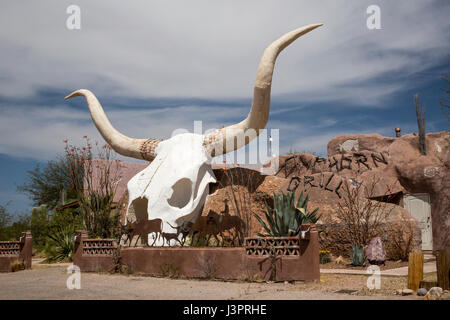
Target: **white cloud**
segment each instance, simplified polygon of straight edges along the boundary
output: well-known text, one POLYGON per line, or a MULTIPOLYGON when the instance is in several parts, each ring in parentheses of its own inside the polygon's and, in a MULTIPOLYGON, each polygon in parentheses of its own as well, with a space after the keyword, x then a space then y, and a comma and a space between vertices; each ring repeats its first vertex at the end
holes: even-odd
MULTIPOLYGON (((293 111, 299 112, 311 102, 337 101, 367 106, 382 105, 383 100, 407 86, 407 81, 413 74, 440 64, 449 52, 449 6, 438 1, 378 1, 382 11, 382 29, 370 31, 366 27, 366 9, 373 1, 322 1, 318 2, 293 0, 280 2, 263 0, 217 2, 207 1, 133 1, 132 5, 123 1, 77 1, 82 13, 81 31, 70 31, 65 28, 66 8, 72 1, 47 1, 26 2, 11 1, 3 4, 0 13, 0 95, 15 99, 34 96, 39 89, 55 89, 70 92, 81 87, 91 89, 102 102, 106 96, 121 98, 155 98, 194 97, 223 100, 247 99, 251 97, 258 62, 265 47, 282 34, 302 25, 321 22, 325 25, 298 40, 280 55, 274 73, 272 95, 278 100, 299 102, 296 107, 272 109, 272 115, 287 115, 293 111)), ((48 159, 63 148, 62 139, 67 138, 76 142, 84 135, 103 141, 90 120, 85 102, 80 100, 80 108, 75 110, 63 103, 47 107, 3 105, 0 121, 0 152, 15 156, 48 159)), ((248 107, 181 105, 175 107, 135 110, 105 108, 107 115, 118 130, 129 136, 167 138, 176 127, 192 130, 193 120, 204 120, 205 128, 220 127, 243 119, 248 113, 248 107)), ((281 129, 282 148, 288 149, 291 141, 296 149, 320 152, 337 131, 329 132, 322 131, 336 123, 336 119, 322 119, 321 127, 302 123, 302 128, 279 120, 270 122, 271 127, 281 129)))
MULTIPOLYGON (((84 99, 78 98, 83 108, 75 109, 60 105, 53 107, 30 106, 18 105, 13 108, 2 108, 2 116, 0 120, 0 153, 18 157, 28 157, 38 159, 52 159, 56 153, 63 153, 64 144, 62 140, 67 139, 75 145, 79 145, 83 143, 81 138, 86 135, 103 144, 103 139, 98 132, 90 118, 89 112, 84 99)), ((203 132, 209 129, 217 128, 230 124, 235 116, 231 113, 227 107, 186 105, 178 107, 156 109, 126 110, 108 110, 105 106, 105 111, 112 124, 120 131, 131 137, 142 138, 152 137, 164 139, 169 138, 176 129, 185 129, 191 132, 194 130, 194 121, 202 120, 203 132)), ((233 108, 239 115, 248 112, 248 108, 233 108)))
POLYGON ((291 93, 293 98, 306 100, 341 99, 360 102, 359 96, 366 96, 365 104, 375 104, 382 97, 399 89, 386 83, 364 83, 388 72, 417 71, 430 67, 448 54, 448 6, 443 10, 435 5, 435 1, 381 2, 382 30, 371 31, 366 28, 366 8, 372 1, 332 1, 310 2, 294 0, 290 1, 230 1, 226 2, 196 1, 133 1, 133 5, 122 1, 78 1, 82 17, 81 30, 70 31, 65 28, 66 8, 71 1, 46 1, 27 3, 11 2, 2 5, 0 35, 2 51, 0 71, 8 80, 2 86, 1 95, 29 94, 41 87, 56 87, 70 90, 87 87, 99 94, 148 97, 250 97, 259 59, 264 48, 279 36, 299 26, 311 23, 323 22, 324 26, 303 37, 281 54, 274 73, 273 94, 291 93), (354 90, 346 90, 350 85, 354 90))

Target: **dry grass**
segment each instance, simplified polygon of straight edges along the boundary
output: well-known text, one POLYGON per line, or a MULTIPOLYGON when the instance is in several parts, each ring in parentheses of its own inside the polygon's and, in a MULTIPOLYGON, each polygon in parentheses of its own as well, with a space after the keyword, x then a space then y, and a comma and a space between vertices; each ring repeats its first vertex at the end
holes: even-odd
POLYGON ((258 274, 255 274, 247 270, 241 274, 238 279, 238 281, 243 282, 253 282, 260 283, 264 281, 258 274))
POLYGON ((381 276, 381 288, 372 290, 367 288, 367 280, 369 276, 361 275, 331 274, 321 274, 321 278, 319 282, 295 282, 295 286, 291 286, 292 290, 298 290, 299 287, 305 290, 318 290, 329 293, 344 289, 353 290, 358 290, 355 294, 364 296, 371 295, 386 295, 384 296, 394 295, 397 289, 407 288, 407 277, 403 277, 381 276))
POLYGON ((426 281, 437 281, 437 274, 436 272, 433 272, 429 273, 425 273, 423 276, 423 280, 426 281))
POLYGON ((16 260, 12 262, 11 262, 10 266, 10 270, 11 272, 15 272, 23 270, 27 269, 26 268, 26 266, 24 262, 23 261, 16 260))

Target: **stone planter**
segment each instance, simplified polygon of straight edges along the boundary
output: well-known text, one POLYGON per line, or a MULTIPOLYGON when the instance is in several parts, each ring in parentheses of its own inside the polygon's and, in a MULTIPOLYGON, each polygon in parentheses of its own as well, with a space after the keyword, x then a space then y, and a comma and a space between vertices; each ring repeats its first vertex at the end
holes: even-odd
POLYGON ((245 250, 247 255, 251 255, 262 256, 272 254, 286 256, 300 256, 301 254, 302 241, 309 243, 311 230, 317 233, 314 225, 306 224, 301 226, 301 232, 298 236, 286 237, 253 237, 245 238, 244 243, 245 250))
POLYGON ((273 254, 277 255, 290 256, 300 256, 300 237, 252 237, 250 238, 245 238, 244 242, 245 250, 247 255, 252 255, 261 256, 273 254))
MULTIPOLYGON (((213 247, 166 247, 120 248, 121 263, 127 266, 130 271, 134 273, 158 276, 166 276, 170 274, 177 277, 186 278, 198 278, 239 279, 247 276, 252 278, 257 277, 268 281, 275 267, 276 271, 276 280, 281 281, 301 280, 316 281, 320 280, 318 236, 315 225, 311 225, 309 231, 304 237, 260 238, 246 238, 244 247, 227 248, 213 247), (271 261, 271 251, 275 250, 277 256, 276 267, 271 261)), ((111 240, 95 240, 87 239, 86 233, 82 231, 77 234, 74 264, 78 265, 82 271, 110 271, 114 263, 113 253, 117 244, 111 240)), ((310 227, 305 226, 304 231, 310 227)))
POLYGON ((17 261, 25 263, 26 269, 31 269, 32 259, 32 237, 30 232, 22 232, 19 241, 0 241, 0 272, 6 272, 10 271, 10 265, 15 261, 17 261))
POLYGON ((100 272, 100 271, 107 272, 111 270, 114 266, 114 254, 117 249, 117 244, 115 240, 109 239, 88 239, 86 231, 80 230, 75 232, 74 254, 73 263, 79 267, 81 271, 100 272))

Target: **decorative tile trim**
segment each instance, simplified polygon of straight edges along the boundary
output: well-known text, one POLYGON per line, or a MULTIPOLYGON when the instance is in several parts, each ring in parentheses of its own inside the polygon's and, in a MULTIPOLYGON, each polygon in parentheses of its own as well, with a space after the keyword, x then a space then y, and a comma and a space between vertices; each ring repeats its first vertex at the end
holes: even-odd
POLYGON ((300 239, 297 237, 256 237, 254 238, 245 238, 244 242, 245 250, 247 255, 255 255, 260 256, 269 255, 274 252, 276 255, 295 256, 300 256, 300 239))
POLYGON ((15 255, 19 255, 20 253, 21 246, 19 241, 3 241, 1 242, 0 243, 0 256, 6 256, 15 255))
POLYGON ((115 250, 117 249, 115 243, 115 241, 110 239, 87 239, 83 241, 83 255, 113 255, 115 250))

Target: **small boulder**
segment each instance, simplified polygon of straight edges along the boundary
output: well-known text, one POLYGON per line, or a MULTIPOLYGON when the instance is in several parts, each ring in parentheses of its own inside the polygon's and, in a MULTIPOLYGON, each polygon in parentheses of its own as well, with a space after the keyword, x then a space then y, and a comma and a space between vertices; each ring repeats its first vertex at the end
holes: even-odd
POLYGON ((417 292, 417 295, 420 296, 425 296, 427 293, 428 292, 427 289, 423 288, 419 288, 417 292))
POLYGON ((441 295, 440 299, 443 300, 450 300, 450 294, 447 290, 447 292, 445 292, 441 295))
POLYGON ((336 264, 345 264, 344 258, 341 256, 340 256, 336 258, 334 262, 336 264))
POLYGON ((405 296, 407 295, 411 295, 415 292, 411 289, 403 289, 402 291, 402 295, 405 296))
POLYGON ((366 249, 366 255, 370 264, 374 264, 379 265, 383 264, 384 266, 386 259, 386 252, 382 241, 380 237, 376 237, 371 240, 366 249))
POLYGON ((432 287, 427 293, 424 298, 426 300, 438 300, 441 296, 443 293, 443 289, 439 287, 432 287))

